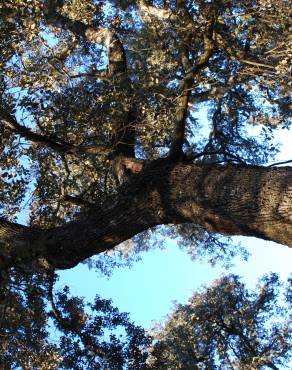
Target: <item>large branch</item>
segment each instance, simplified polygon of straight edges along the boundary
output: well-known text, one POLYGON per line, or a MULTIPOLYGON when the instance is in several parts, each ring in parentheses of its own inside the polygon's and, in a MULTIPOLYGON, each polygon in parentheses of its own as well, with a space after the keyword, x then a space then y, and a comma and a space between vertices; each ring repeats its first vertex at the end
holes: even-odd
POLYGON ((87 216, 59 227, 46 230, 33 229, 11 223, 4 220, 0 221, 0 260, 2 265, 7 267, 28 263, 37 258, 44 258, 55 268, 64 269, 72 267, 89 257, 113 248, 122 242, 147 229, 160 224, 196 223, 210 231, 228 235, 252 236, 274 241, 292 247, 292 167, 272 168, 249 166, 224 166, 174 163, 167 160, 159 160, 149 165, 138 175, 135 182, 127 186, 127 190, 116 197, 105 202, 102 208, 92 209, 87 216))
MULTIPOLYGON (((79 37, 91 42, 103 45, 107 49, 108 59, 108 64, 106 77, 124 91, 126 96, 130 96, 130 82, 127 73, 127 64, 126 55, 123 44, 115 32, 108 28, 95 28, 85 24, 80 21, 73 20, 61 14, 60 10, 63 5, 63 0, 50 0, 46 18, 47 22, 59 28, 67 29, 79 37)), ((117 125, 113 139, 114 156, 122 155, 126 157, 134 157, 135 132, 134 127, 136 116, 135 118, 134 109, 126 107, 123 107, 124 113, 124 118, 117 125)))
MULTIPOLYGON (((181 94, 177 100, 177 104, 175 124, 174 132, 169 153, 169 157, 174 159, 182 157, 183 153, 183 145, 185 141, 185 134, 186 122, 188 114, 188 108, 193 85, 197 74, 201 69, 205 67, 213 54, 215 49, 213 38, 213 30, 215 21, 215 17, 211 17, 208 22, 203 38, 204 51, 194 66, 191 66, 188 59, 188 50, 184 48, 181 52, 182 56, 182 63, 186 74, 181 84, 181 94)), ((178 2, 180 6, 178 11, 180 15, 184 16, 186 22, 191 23, 191 18, 182 1, 178 2)))
POLYGON ((104 45, 107 49, 108 55, 108 70, 109 72, 108 77, 116 76, 116 75, 124 73, 126 70, 126 58, 124 48, 119 38, 114 32, 107 28, 95 28, 80 21, 71 19, 60 12, 64 2, 63 0, 48 0, 48 6, 45 13, 47 22, 62 29, 67 29, 78 37, 85 39, 90 42, 104 45))
POLYGON ((10 130, 14 133, 21 136, 27 140, 32 142, 49 148, 60 153, 77 154, 83 153, 100 154, 107 154, 111 151, 109 147, 98 145, 74 145, 54 136, 46 135, 35 132, 29 128, 22 125, 18 123, 15 117, 2 108, 0 106, 0 119, 6 128, 10 130))

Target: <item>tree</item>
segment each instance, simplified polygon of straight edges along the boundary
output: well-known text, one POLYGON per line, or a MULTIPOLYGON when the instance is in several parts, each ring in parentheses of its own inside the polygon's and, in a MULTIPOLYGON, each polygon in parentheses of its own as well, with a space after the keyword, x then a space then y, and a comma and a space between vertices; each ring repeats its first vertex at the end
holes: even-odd
POLYGON ((279 280, 276 274, 263 277, 256 291, 250 293, 235 275, 224 276, 202 291, 193 295, 185 305, 177 305, 164 324, 154 330, 154 336, 156 340, 150 352, 151 356, 148 360, 150 368, 165 369, 266 369, 290 368, 289 359, 291 360, 291 335, 289 335, 289 320, 288 309, 279 303, 279 280))
POLYGON ((189 3, 183 1, 159 3, 137 2, 109 2, 107 7, 101 2, 69 2, 58 0, 36 1, 30 2, 8 2, 1 7, 3 40, 1 97, 2 163, 2 189, 1 250, 2 264, 8 268, 42 258, 53 268, 69 268, 89 257, 113 248, 120 243, 156 225, 192 223, 207 231, 230 235, 251 235, 291 246, 291 167, 269 168, 258 165, 273 157, 277 149, 270 141, 275 127, 288 127, 291 114, 289 103, 289 44, 284 41, 289 35, 289 7, 286 1, 253 3, 248 1, 237 2, 223 1, 189 3), (28 190, 32 192, 29 201, 31 211, 30 228, 12 222, 28 190), (207 138, 198 134, 199 124, 193 113, 203 103, 208 106, 211 129, 207 138), (258 138, 248 132, 250 123, 262 126, 258 138), (35 176, 34 190, 27 184, 35 176))
MULTIPOLYGON (((158 231, 178 237, 194 256, 209 251, 214 256, 236 253, 220 235, 241 235, 254 236, 292 247, 291 206, 292 167, 266 166, 279 150, 273 140, 274 130, 290 127, 291 117, 289 61, 291 56, 289 4, 284 0, 270 1, 149 1, 9 0, 0 6, 1 51, 0 66, 1 195, 0 244, 1 293, 3 312, 27 312, 26 292, 39 292, 33 307, 40 309, 42 328, 48 318, 46 306, 53 294, 48 288, 57 269, 68 269, 82 262, 92 263, 106 274, 114 264, 123 264, 123 257, 149 247, 150 229, 162 225, 173 225, 158 231), (208 125, 202 130, 198 114, 208 110, 208 125), (25 213, 29 216, 27 222, 17 222, 25 213), (95 260, 87 261, 91 256, 100 256, 95 260)), ((66 309, 59 303, 61 314, 66 309)))

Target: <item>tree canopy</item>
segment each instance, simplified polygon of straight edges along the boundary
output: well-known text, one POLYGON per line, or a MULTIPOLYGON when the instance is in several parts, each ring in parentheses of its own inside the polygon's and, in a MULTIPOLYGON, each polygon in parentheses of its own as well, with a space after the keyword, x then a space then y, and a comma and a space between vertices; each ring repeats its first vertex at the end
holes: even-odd
MULTIPOLYGON (((289 333, 289 316, 287 307, 281 306, 279 292, 280 283, 276 274, 271 274, 263 277, 259 283, 256 291, 251 292, 242 284, 237 276, 233 275, 225 276, 213 282, 212 286, 194 294, 185 305, 177 305, 164 324, 156 327, 153 334, 156 341, 150 351, 151 355, 148 361, 152 368, 165 369, 266 369, 290 368, 291 362, 291 337, 289 333)), ((287 302, 289 302, 289 286, 287 286, 286 295, 287 302)))
POLYGON ((1 232, 3 263, 8 267, 42 257, 51 267, 68 268, 87 258, 110 249, 142 232, 146 241, 149 228, 163 224, 175 224, 177 234, 192 235, 197 244, 214 244, 213 232, 231 235, 252 235, 291 246, 291 171, 289 167, 283 169, 260 167, 274 157, 278 149, 273 139, 274 129, 288 128, 291 121, 290 61, 291 55, 289 4, 285 1, 270 2, 239 1, 158 2, 136 1, 86 1, 36 0, 32 1, 7 1, 1 8, 1 112, 1 210, 1 232), (23 207, 29 213, 28 228, 13 222, 23 207), (190 189, 184 188, 185 177, 191 178, 190 189), (238 202, 243 192, 247 195, 239 207, 238 202), (63 262, 55 260, 62 250, 63 262), (208 114, 204 121, 200 118, 204 112, 208 114))
MULTIPOLYGON (((12 359, 23 345, 23 353, 35 353, 32 346, 36 343, 39 358, 55 351, 51 345, 41 345, 47 334, 45 327, 49 317, 63 323, 68 338, 62 342, 63 348, 84 352, 95 361, 92 346, 100 354, 106 350, 117 366, 128 366, 131 361, 143 362, 145 358, 130 354, 144 333, 99 296, 91 308, 92 323, 88 323, 81 299, 70 298, 68 289, 54 297, 53 288, 57 269, 68 269, 82 262, 92 264, 103 273, 110 273, 112 266, 131 263, 137 252, 161 244, 164 235, 173 237, 194 257, 207 254, 210 260, 227 259, 243 251, 229 245, 228 235, 254 236, 292 247, 292 172, 289 157, 284 168, 272 162, 279 149, 273 132, 291 127, 291 8, 288 1, 250 0, 147 1, 141 0, 6 0, 0 7, 0 162, 1 166, 0 197, 0 289, 4 339, 18 328, 7 358, 12 359), (123 326, 127 339, 123 342, 113 334, 108 341, 95 343, 80 329, 78 346, 74 340, 76 334, 70 325, 77 320, 86 333, 123 326), (105 321, 98 316, 99 306, 106 317, 105 321), (20 325, 19 317, 26 317, 24 324, 20 325), (75 312, 70 311, 70 304, 77 306, 75 312)), ((146 336, 141 342, 141 347, 146 346, 146 336)))

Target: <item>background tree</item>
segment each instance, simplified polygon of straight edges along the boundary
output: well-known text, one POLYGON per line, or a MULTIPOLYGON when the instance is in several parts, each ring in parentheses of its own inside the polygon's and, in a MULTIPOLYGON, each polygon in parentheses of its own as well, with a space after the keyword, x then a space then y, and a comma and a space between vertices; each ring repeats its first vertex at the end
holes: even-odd
MULTIPOLYGON (((224 276, 216 281, 209 287, 193 295, 185 305, 176 305, 172 313, 168 317, 165 324, 156 327, 153 332, 155 340, 149 360, 150 367, 156 369, 282 369, 291 367, 291 335, 289 327, 289 304, 291 304, 287 295, 288 306, 284 307, 279 295, 280 284, 276 273, 263 277, 255 292, 249 292, 236 275, 224 276)), ((285 292, 289 292, 289 287, 285 292)))
MULTIPOLYGON (((1 165, 0 228, 1 303, 4 317, 9 311, 20 317, 31 310, 38 312, 39 325, 44 329, 48 319, 47 302, 52 300, 51 276, 59 269, 66 269, 97 255, 97 259, 89 262, 106 274, 113 266, 129 262, 136 252, 153 245, 153 234, 148 230, 157 226, 161 234, 180 238, 180 244, 194 256, 210 252, 213 260, 238 253, 221 235, 250 235, 292 246, 291 207, 292 167, 275 168, 262 165, 274 157, 278 149, 272 139, 274 130, 289 127, 291 115, 289 62, 291 57, 290 28, 290 7, 286 1, 184 1, 125 1, 9 0, 0 6, 1 51, 0 60, 0 161, 1 165), (208 121, 203 130, 198 114, 207 111, 208 121), (27 302, 27 294, 32 291, 38 293, 32 300, 34 309, 27 302), (22 224, 17 218, 25 214, 27 218, 22 224), (166 229, 157 225, 176 225, 166 229)), ((57 301, 55 312, 67 313, 62 301, 57 301)), ((4 329, 4 338, 12 329, 4 329)))

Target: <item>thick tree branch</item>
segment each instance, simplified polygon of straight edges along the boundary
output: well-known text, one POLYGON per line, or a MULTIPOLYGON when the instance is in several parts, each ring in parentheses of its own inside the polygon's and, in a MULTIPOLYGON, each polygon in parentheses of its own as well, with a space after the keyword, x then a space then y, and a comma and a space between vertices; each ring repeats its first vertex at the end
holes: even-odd
MULTIPOLYGON (((59 10, 63 5, 63 1, 57 0, 51 0, 48 9, 46 18, 48 22, 58 27, 69 30, 77 36, 85 38, 87 41, 103 45, 106 47, 108 56, 108 70, 106 74, 106 79, 112 79, 113 82, 118 84, 118 88, 119 88, 125 91, 125 96, 129 95, 130 89, 130 82, 127 75, 127 65, 126 54, 122 43, 116 33, 107 28, 96 28, 86 25, 80 21, 72 20, 62 15, 59 10)), ((135 132, 134 128, 136 117, 133 109, 131 108, 124 107, 125 115, 124 119, 118 123, 113 136, 113 141, 112 146, 114 149, 114 156, 122 155, 126 157, 134 157, 135 132)))
POLYGON ((49 148, 60 153, 77 154, 86 153, 97 154, 101 154, 105 155, 110 152, 110 148, 105 146, 95 145, 83 145, 77 146, 58 138, 45 135, 37 133, 26 127, 19 124, 14 116, 6 111, 0 107, 0 120, 4 123, 5 127, 29 141, 49 148))
POLYGON ((74 266, 84 259, 113 248, 120 243, 147 229, 160 224, 196 223, 209 231, 229 235, 253 236, 277 242, 292 247, 292 167, 271 168, 251 166, 226 166, 186 164, 174 163, 168 160, 159 160, 147 166, 136 178, 136 181, 128 185, 123 193, 105 202, 101 208, 91 210, 86 216, 63 226, 45 230, 33 229, 0 220, 0 260, 5 267, 28 263, 35 259, 43 258, 54 268, 66 269, 74 266))
POLYGON ((183 153, 182 147, 185 139, 185 131, 186 123, 188 112, 188 107, 192 90, 192 87, 194 83, 196 74, 203 68, 204 68, 213 54, 215 49, 214 43, 210 35, 210 30, 213 26, 213 22, 209 27, 204 36, 204 52, 199 59, 195 66, 191 68, 189 68, 184 79, 182 83, 182 93, 177 102, 177 106, 175 126, 173 138, 172 143, 170 148, 169 157, 175 159, 181 157, 183 153))
MULTIPOLYGON (((177 100, 177 106, 174 131, 172 142, 168 156, 169 158, 176 159, 181 158, 183 153, 182 148, 185 138, 185 131, 188 108, 188 104, 195 76, 201 67, 201 63, 203 55, 194 68, 192 66, 189 60, 189 56, 188 55, 189 51, 187 47, 180 47, 181 61, 184 70, 186 74, 180 85, 180 89, 181 93, 177 100)), ((140 15, 145 22, 151 22, 151 17, 157 18, 163 21, 166 20, 178 20, 179 16, 183 20, 184 26, 188 25, 192 28, 192 20, 185 6, 184 1, 177 1, 177 9, 175 13, 170 9, 160 9, 146 4, 144 0, 139 0, 138 3, 140 15)), ((188 40, 183 40, 182 44, 188 44, 190 37, 188 34, 188 40)))
MULTIPOLYGON (((108 59, 107 72, 102 72, 100 77, 105 78, 115 84, 117 89, 121 89, 125 92, 125 96, 129 95, 129 88, 130 84, 127 74, 127 64, 125 51, 122 43, 117 35, 111 29, 102 27, 97 28, 87 25, 82 22, 77 20, 73 20, 62 14, 63 0, 49 0, 45 9, 44 16, 46 21, 50 24, 61 29, 67 29, 78 37, 87 41, 103 45, 107 49, 108 59)), ((27 139, 49 147, 63 153, 87 153, 111 155, 112 160, 120 155, 127 157, 134 157, 135 132, 134 127, 136 118, 131 104, 128 103, 121 107, 124 112, 124 116, 116 125, 112 139, 111 145, 108 147, 92 145, 80 146, 75 146, 67 143, 54 140, 50 137, 36 134, 27 129, 23 130, 18 126, 18 133, 25 135, 27 139)), ((79 77, 79 75, 68 76, 70 78, 79 77)))

